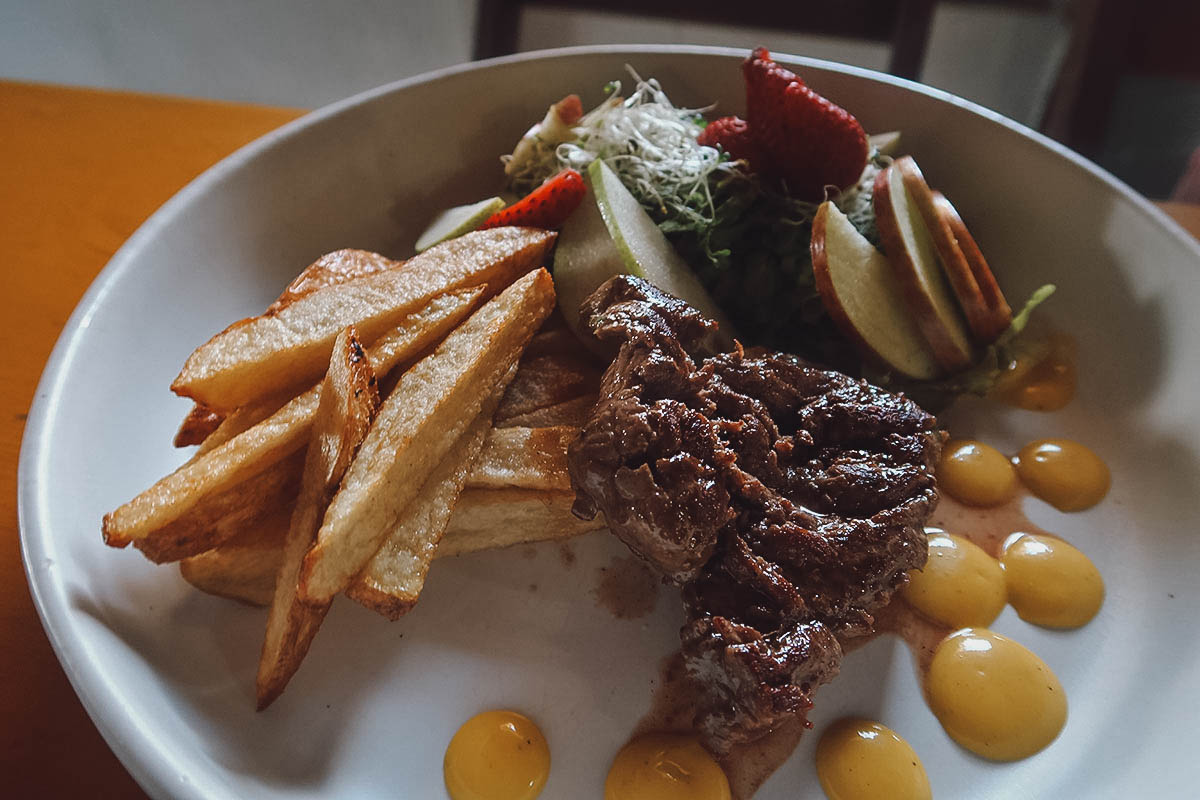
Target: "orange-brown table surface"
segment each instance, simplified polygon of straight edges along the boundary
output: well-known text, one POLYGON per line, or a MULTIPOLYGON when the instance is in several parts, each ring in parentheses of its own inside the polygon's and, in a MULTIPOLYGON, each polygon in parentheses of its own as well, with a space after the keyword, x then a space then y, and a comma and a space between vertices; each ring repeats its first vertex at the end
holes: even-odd
MULTIPOLYGON (((154 210, 197 174, 241 145, 300 115, 302 111, 0 81, 0 161, 4 184, 0 196, 0 238, 6 263, 0 271, 0 297, 9 298, 0 320, 3 354, 0 364, 0 646, 0 793, 11 797, 141 797, 141 791, 109 750, 79 703, 53 653, 33 607, 19 553, 16 493, 18 452, 27 412, 44 364, 64 323, 88 285, 126 238, 154 210)), ((1164 209, 1200 237, 1200 207, 1163 203, 1164 209)))

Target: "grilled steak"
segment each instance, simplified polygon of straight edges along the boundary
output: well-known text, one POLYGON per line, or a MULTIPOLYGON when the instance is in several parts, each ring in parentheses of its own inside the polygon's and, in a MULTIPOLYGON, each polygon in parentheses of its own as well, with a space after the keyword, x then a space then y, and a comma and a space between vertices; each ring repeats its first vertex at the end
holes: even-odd
POLYGON ((580 312, 599 341, 614 350, 593 414, 567 453, 578 515, 589 519, 602 510, 611 530, 669 581, 681 585, 688 619, 681 632, 685 664, 703 688, 696 724, 709 746, 721 752, 736 742, 755 740, 785 720, 805 717, 814 689, 837 674, 843 640, 870 632, 874 614, 927 558, 923 524, 938 499, 933 471, 943 442, 934 418, 903 397, 783 354, 737 352, 703 357, 700 349, 715 325, 687 305, 637 278, 619 275, 586 300, 580 312))

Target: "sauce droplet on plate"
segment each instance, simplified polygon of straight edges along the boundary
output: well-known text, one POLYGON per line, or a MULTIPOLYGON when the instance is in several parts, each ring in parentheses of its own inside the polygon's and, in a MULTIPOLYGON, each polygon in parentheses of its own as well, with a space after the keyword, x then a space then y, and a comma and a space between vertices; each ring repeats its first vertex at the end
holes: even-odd
POLYGON ((863 719, 847 718, 835 722, 823 733, 816 750, 816 768, 821 785, 829 800, 929 800, 932 796, 929 780, 918 756, 905 740, 889 728, 879 723, 863 719))
POLYGON ((1006 540, 1001 560, 1010 602, 1020 617, 1031 624, 1060 629, 1078 628, 1086 624, 1098 613, 1105 596, 1104 581, 1094 564, 1085 554, 1065 541, 1049 536, 1016 532, 1006 540))
POLYGON ((1109 469, 1096 453, 1080 443, 1064 439, 1044 439, 1031 442, 1022 448, 1014 460, 1018 475, 1034 494, 1062 511, 1080 511, 1095 505, 1107 494, 1111 479, 1109 469))
POLYGON ((536 724, 521 714, 503 709, 479 713, 463 724, 451 739, 444 758, 444 777, 447 790, 452 800, 534 800, 541 792, 546 782, 550 767, 550 754, 546 739, 536 724))
POLYGON ((929 528, 927 532, 929 549, 927 562, 923 569, 911 571, 903 596, 908 603, 930 619, 954 628, 990 625, 1002 611, 1006 601, 1005 575, 999 563, 974 543, 936 528, 929 528))
POLYGON ((956 500, 968 505, 980 507, 990 507, 1002 504, 1012 496, 1017 486, 1017 475, 1011 462, 997 449, 976 440, 952 440, 946 443, 937 471, 938 485, 956 500))
POLYGON ((635 738, 618 753, 609 771, 605 786, 605 800, 730 800, 731 794, 729 783, 724 771, 693 735, 667 733, 652 733, 635 738))
POLYGON ((1009 364, 997 382, 993 394, 1000 401, 1023 409, 1037 411, 1057 411, 1069 404, 1075 393, 1077 381, 1077 371, 1075 363, 1076 344, 1069 336, 1057 334, 1049 337, 1042 346, 1020 355, 1009 364))
POLYGON ((1050 668, 1033 653, 1014 641, 984 628, 966 628, 950 635, 936 648, 926 676, 926 689, 930 707, 946 731, 959 745, 976 754, 997 761, 1014 761, 1033 755, 1052 743, 1065 725, 1067 710, 1066 694, 1050 668))

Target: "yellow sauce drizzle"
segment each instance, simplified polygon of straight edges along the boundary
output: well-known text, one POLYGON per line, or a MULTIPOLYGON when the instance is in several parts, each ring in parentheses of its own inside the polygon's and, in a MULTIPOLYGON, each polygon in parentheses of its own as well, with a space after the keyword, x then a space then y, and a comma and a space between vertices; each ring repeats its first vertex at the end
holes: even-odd
POLYGON ((1063 629, 1077 628, 1086 624, 1098 613, 1105 596, 1104 582, 1098 570, 1087 556, 1069 543, 1050 536, 1021 533, 1015 533, 1006 540, 1001 560, 1007 585, 1009 601, 1022 619, 1040 626, 1063 629))
POLYGON ((721 768, 694 736, 685 734, 651 733, 634 739, 618 753, 609 771, 605 786, 605 800, 730 800, 731 792, 728 780, 721 768))
POLYGON ((989 507, 999 505, 1011 498, 1017 486, 1017 477, 1012 463, 998 450, 986 444, 973 440, 952 440, 946 443, 937 471, 939 486, 951 496, 964 504, 980 507, 989 507))
POLYGON ((541 792, 546 782, 550 767, 550 754, 546 740, 538 726, 526 717, 512 711, 496 710, 478 714, 462 725, 450 742, 444 758, 444 777, 447 790, 452 800, 534 800, 541 792))
POLYGON ((1080 443, 1064 439, 1044 439, 1032 442, 1023 447, 1014 459, 1018 475, 1034 494, 1062 511, 1077 511, 1086 509, 1096 504, 1107 494, 1111 479, 1108 467, 1093 451, 1080 443))
POLYGON ((940 644, 934 654, 926 678, 926 691, 931 709, 951 738, 968 750, 986 758, 999 761, 1020 760, 1041 751, 1057 737, 1066 722, 1067 704, 1063 689, 1050 668, 1030 651, 1012 640, 983 628, 968 628, 953 633, 940 644))
POLYGON ((929 549, 928 561, 922 570, 909 572, 910 583, 904 589, 904 600, 928 617, 953 628, 990 625, 1002 611, 1006 601, 1005 576, 998 562, 971 541, 931 527, 927 530, 929 549))
POLYGON ((816 749, 816 767, 821 786, 829 800, 876 800, 881 797, 893 800, 929 800, 932 796, 929 780, 919 758, 909 744, 892 730, 876 722, 862 719, 849 718, 837 721, 824 732, 816 749))
POLYGON ((1075 345, 1071 338, 1062 334, 1055 334, 1033 351, 1020 355, 1012 361, 997 382, 993 394, 999 401, 1024 409, 1038 411, 1057 411, 1066 406, 1074 396, 1077 382, 1077 373, 1075 363, 1075 345))

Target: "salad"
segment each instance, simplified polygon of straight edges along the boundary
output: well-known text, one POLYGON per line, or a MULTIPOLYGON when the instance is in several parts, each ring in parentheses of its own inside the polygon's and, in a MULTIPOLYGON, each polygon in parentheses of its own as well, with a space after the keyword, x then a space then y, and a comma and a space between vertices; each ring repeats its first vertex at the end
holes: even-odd
POLYGON ((491 214, 491 224, 532 224, 561 229, 554 273, 570 323, 574 306, 604 279, 618 272, 643 274, 718 319, 744 344, 786 351, 891 388, 905 390, 932 409, 942 408, 962 393, 989 394, 1016 358, 1045 345, 1018 339, 1034 308, 1054 291, 1045 285, 1012 314, 975 242, 949 201, 929 188, 912 158, 899 158, 900 133, 867 136, 853 115, 817 94, 760 48, 744 62, 748 117, 706 118, 709 109, 677 108, 658 81, 631 73, 632 91, 625 95, 620 80, 605 85, 605 101, 585 114, 577 95, 561 99, 502 159, 509 206, 501 197, 447 211, 423 238, 424 246, 467 230, 491 214), (600 246, 606 235, 618 240, 612 249, 600 246), (571 291, 580 270, 584 288, 571 291))

